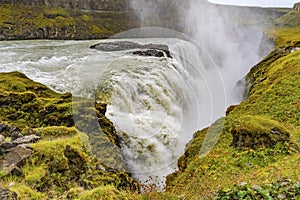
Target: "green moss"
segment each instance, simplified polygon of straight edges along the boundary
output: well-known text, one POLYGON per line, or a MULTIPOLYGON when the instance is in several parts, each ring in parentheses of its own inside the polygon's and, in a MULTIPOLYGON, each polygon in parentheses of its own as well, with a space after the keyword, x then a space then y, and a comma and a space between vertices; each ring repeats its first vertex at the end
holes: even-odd
MULTIPOLYGON (((36 153, 37 157, 39 158, 33 162, 39 162, 48 163, 48 164, 50 168, 52 167, 51 171, 57 171, 64 170, 68 169, 68 160, 65 156, 65 152, 66 146, 72 146, 72 148, 78 149, 78 153, 83 151, 85 147, 83 145, 82 138, 84 138, 84 136, 87 141, 88 140, 86 135, 85 135, 81 133, 75 136, 67 138, 60 138, 49 140, 43 140, 35 144, 32 144, 32 147, 36 153)), ((83 161, 86 159, 86 154, 81 154, 83 155, 79 155, 82 157, 83 161)))
POLYGON ((299 29, 300 23, 300 12, 292 11, 291 11, 279 18, 274 21, 272 26, 269 30, 268 33, 271 38, 275 41, 276 49, 280 47, 284 46, 290 43, 300 42, 300 27, 299 29))
MULTIPOLYGON (((72 128, 61 126, 50 126, 52 127, 39 128, 35 129, 36 133, 43 138, 52 138, 67 137, 74 136, 79 132, 75 129, 77 128, 71 127, 72 128)), ((26 130, 23 131, 26 132, 26 130)))
POLYGON ((95 34, 112 34, 112 32, 106 29, 107 28, 101 29, 97 26, 96 25, 92 25, 92 33, 95 34))
POLYGON ((29 187, 25 185, 19 184, 14 185, 11 189, 17 193, 19 198, 22 199, 38 200, 42 199, 46 199, 46 195, 36 191, 29 187))
POLYGON ((233 140, 232 144, 240 149, 247 148, 268 147, 273 147, 276 143, 281 142, 289 142, 290 138, 289 139, 290 134, 289 131, 276 121, 260 116, 245 115, 232 121, 230 131, 233 136, 233 140))
POLYGON ((30 184, 34 184, 40 182, 46 175, 46 170, 44 169, 48 169, 45 166, 41 165, 39 166, 28 166, 23 168, 23 172, 25 176, 24 180, 30 184))
POLYGON ((79 199, 82 200, 98 199, 101 200, 112 200, 117 199, 124 200, 128 199, 126 193, 118 191, 114 186, 107 186, 103 187, 99 187, 89 191, 86 191, 81 194, 79 199))
POLYGON ((9 121, 11 125, 16 125, 20 128, 30 127, 33 128, 44 126, 62 125, 69 126, 73 126, 74 122, 73 121, 71 99, 71 94, 60 94, 56 93, 40 83, 37 83, 27 78, 24 74, 17 72, 13 72, 9 73, 0 73, 0 88, 1 106, 0 110, 2 114, 0 116, 0 121, 9 121))

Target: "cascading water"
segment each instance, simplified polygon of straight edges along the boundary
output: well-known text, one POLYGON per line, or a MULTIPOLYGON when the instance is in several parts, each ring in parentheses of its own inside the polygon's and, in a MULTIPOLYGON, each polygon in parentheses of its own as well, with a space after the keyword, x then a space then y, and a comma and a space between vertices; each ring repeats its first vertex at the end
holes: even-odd
MULTIPOLYGON (((106 70, 100 80, 98 88, 101 95, 107 91, 106 98, 109 105, 107 115, 114 123, 120 136, 122 143, 122 151, 128 166, 134 177, 135 177, 145 184, 150 178, 150 182, 162 186, 166 176, 177 168, 177 159, 183 154, 185 144, 191 139, 191 135, 199 126, 200 113, 199 108, 199 87, 196 88, 196 77, 191 76, 191 70, 196 70, 183 67, 176 59, 148 57, 149 58, 128 56, 114 61, 106 70)), ((209 98, 208 89, 203 81, 201 93, 209 98)), ((207 111, 201 123, 208 124, 203 122, 208 119, 211 112, 207 111)), ((185 43, 182 41, 173 39, 172 41, 181 45, 185 43)), ((208 98, 201 98, 204 101, 208 98)), ((176 55, 174 50, 172 55, 176 55)))
MULTIPOLYGON (((92 44, 103 41, 20 41, 0 42, 0 72, 19 70, 34 80, 43 83, 60 92, 71 92, 76 96, 94 98, 94 90, 97 85, 97 101, 105 101, 108 105, 107 115, 114 123, 120 137, 123 154, 130 171, 140 182, 145 182, 151 177, 151 182, 162 187, 166 176, 175 170, 179 156, 183 154, 187 142, 191 139, 194 132, 209 125, 224 114, 226 107, 239 101, 232 94, 235 84, 263 55, 258 55, 262 34, 260 30, 247 27, 239 27, 231 22, 224 14, 202 1, 190 1, 186 19, 187 32, 194 37, 192 42, 176 39, 161 38, 127 39, 142 44, 156 43, 168 45, 173 58, 140 57, 132 54, 131 50, 108 52, 95 51, 88 48, 92 44)), ((142 2, 138 6, 143 6, 142 2)))

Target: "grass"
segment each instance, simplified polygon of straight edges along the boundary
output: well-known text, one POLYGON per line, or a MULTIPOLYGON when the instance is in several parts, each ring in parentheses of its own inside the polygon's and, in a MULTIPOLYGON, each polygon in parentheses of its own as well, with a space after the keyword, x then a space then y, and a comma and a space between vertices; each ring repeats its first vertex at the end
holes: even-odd
POLYGON ((295 11, 291 11, 277 19, 273 22, 273 26, 269 29, 268 33, 271 38, 275 41, 276 49, 280 47, 284 46, 287 44, 300 41, 300 12, 295 11))

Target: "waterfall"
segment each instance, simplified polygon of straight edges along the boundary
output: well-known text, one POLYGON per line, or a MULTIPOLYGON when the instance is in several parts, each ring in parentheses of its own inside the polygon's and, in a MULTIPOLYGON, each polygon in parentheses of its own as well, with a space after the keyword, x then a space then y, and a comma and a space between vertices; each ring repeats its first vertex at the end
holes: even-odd
MULTIPOLYGON (((261 55, 259 47, 263 36, 263 31, 253 27, 240 25, 233 21, 229 13, 204 1, 189 0, 186 4, 187 8, 184 20, 187 37, 181 34, 153 28, 147 28, 140 30, 132 30, 118 37, 130 41, 145 44, 153 43, 168 45, 172 58, 164 57, 144 57, 133 55, 131 50, 124 50, 116 52, 104 52, 87 49, 97 41, 20 41, 2 42, 0 46, 1 66, 0 71, 11 71, 18 70, 23 72, 34 80, 43 83, 60 92, 72 92, 74 96, 93 98, 93 90, 97 84, 97 101, 102 101, 108 104, 106 115, 111 119, 116 127, 120 139, 123 155, 129 170, 135 178, 146 184, 155 184, 163 188, 166 176, 176 170, 178 158, 183 154, 187 143, 191 140, 195 131, 206 127, 224 115, 227 106, 237 103, 241 100, 234 95, 236 82, 242 78, 254 64, 260 60, 267 52, 261 55), (131 38, 142 37, 139 39, 127 39, 131 38)), ((148 14, 153 13, 157 8, 144 12, 143 3, 135 4, 142 19, 146 19, 148 14)), ((111 41, 119 41, 118 38, 111 41)))
MULTIPOLYGON (((105 78, 113 80, 110 84, 111 98, 108 115, 116 126, 121 137, 124 156, 134 177, 144 183, 150 178, 150 183, 163 184, 166 176, 176 169, 176 161, 183 153, 186 145, 195 131, 206 127, 225 114, 226 109, 229 105, 237 103, 241 100, 234 89, 238 80, 245 76, 251 67, 269 52, 259 55, 263 31, 254 27, 242 25, 233 20, 238 18, 223 9, 204 1, 191 0, 185 6, 186 10, 184 19, 186 32, 191 36, 189 42, 181 40, 169 45, 174 60, 152 58, 131 60, 127 58, 114 63, 105 78), (111 69, 120 69, 118 73, 111 69)), ((131 5, 136 11, 140 17, 142 24, 158 10, 161 12, 164 8, 150 1, 140 1, 132 0, 131 5)), ((151 35, 151 30, 147 29, 147 36, 151 35)), ((153 35, 157 35, 157 30, 154 30, 153 35)), ((206 150, 210 150, 213 146, 209 146, 206 150)))
POLYGON ((108 110, 106 115, 111 119, 116 127, 121 142, 122 150, 127 165, 132 175, 142 183, 155 184, 162 188, 164 185, 165 177, 177 169, 177 160, 184 152, 185 146, 192 137, 193 133, 200 128, 204 128, 224 114, 226 97, 222 78, 218 72, 218 68, 204 49, 199 48, 190 42, 178 39, 160 39, 159 42, 167 42, 173 58, 168 58, 144 57, 128 55, 119 58, 106 68, 99 81, 97 93, 98 101, 108 103, 108 110))

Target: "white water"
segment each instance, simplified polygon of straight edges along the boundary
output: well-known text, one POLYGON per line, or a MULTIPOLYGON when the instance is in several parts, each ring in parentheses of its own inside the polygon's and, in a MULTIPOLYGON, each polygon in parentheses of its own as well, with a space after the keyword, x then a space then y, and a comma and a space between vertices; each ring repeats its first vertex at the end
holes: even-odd
POLYGON ((241 71, 245 72, 251 65, 247 66, 247 69, 221 69, 210 59, 211 55, 207 53, 205 49, 197 48, 191 43, 176 39, 130 39, 133 41, 143 43, 156 43, 169 45, 173 58, 140 57, 131 55, 131 51, 109 52, 104 52, 88 49, 89 46, 100 41, 47 41, 43 40, 31 41, 20 41, 0 42, 0 72, 17 71, 23 72, 30 78, 46 85, 59 92, 71 92, 77 96, 94 98, 94 89, 98 85, 112 93, 109 103, 107 115, 114 123, 121 138, 123 155, 133 176, 143 182, 152 177, 150 182, 163 186, 165 180, 165 176, 173 172, 176 168, 178 158, 183 154, 186 143, 191 139, 194 132, 209 125, 219 117, 223 116, 227 105, 235 101, 231 96, 232 82, 226 85, 226 78, 234 73, 236 77, 243 77, 241 71), (221 75, 226 71, 225 76, 221 75))

